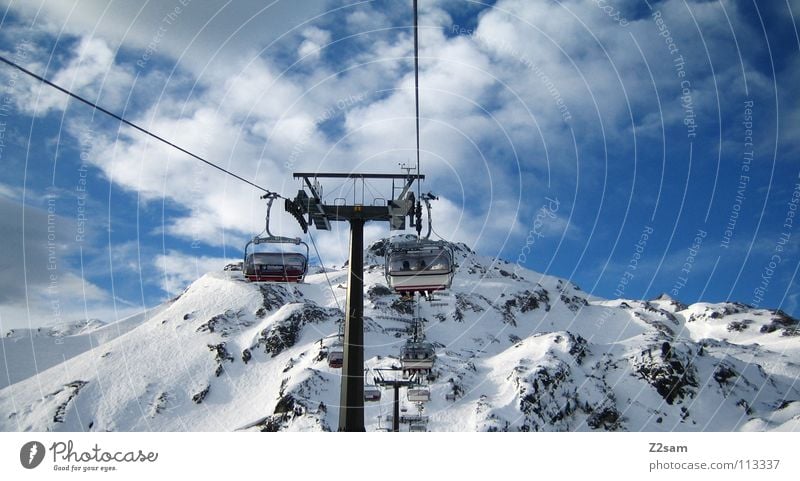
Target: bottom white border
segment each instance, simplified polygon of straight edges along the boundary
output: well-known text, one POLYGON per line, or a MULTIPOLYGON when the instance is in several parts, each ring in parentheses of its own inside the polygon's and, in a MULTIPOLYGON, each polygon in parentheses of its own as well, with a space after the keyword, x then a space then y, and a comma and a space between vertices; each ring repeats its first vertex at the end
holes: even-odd
POLYGON ((109 479, 166 479, 177 476, 200 480, 245 476, 260 479, 395 480, 424 479, 496 481, 500 476, 534 480, 548 475, 568 480, 589 476, 594 479, 797 479, 800 472, 796 461, 800 437, 797 433, 379 433, 358 434, 353 433, 0 433, 0 475, 7 480, 49 479, 80 479, 87 476, 109 479), (40 465, 27 470, 20 461, 22 446, 37 440, 47 450, 40 465), (778 460, 778 465, 770 469, 760 460, 778 460))

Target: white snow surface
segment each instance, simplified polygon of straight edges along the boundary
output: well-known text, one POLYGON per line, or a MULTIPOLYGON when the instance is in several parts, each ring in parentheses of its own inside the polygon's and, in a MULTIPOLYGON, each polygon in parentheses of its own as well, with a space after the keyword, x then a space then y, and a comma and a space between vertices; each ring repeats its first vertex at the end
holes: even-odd
MULTIPOLYGON (((520 268, 505 261, 479 256, 462 244, 457 246, 458 270, 451 289, 431 302, 419 301, 419 315, 425 319, 425 338, 436 346, 437 358, 430 381, 431 401, 422 405, 410 403, 401 392, 402 415, 427 415, 430 431, 794 431, 800 427, 800 325, 782 312, 731 303, 685 305, 665 295, 651 301, 598 299, 567 281, 520 268)), ((335 269, 324 273, 311 273, 303 284, 257 284, 245 282, 240 272, 210 272, 191 284, 181 296, 145 313, 107 326, 98 321, 76 323, 47 330, 15 330, 2 339, 0 382, 0 429, 7 431, 130 431, 337 430, 341 370, 327 367, 325 350, 334 342, 346 297, 347 269, 335 269)), ((388 293, 382 267, 382 240, 365 252, 365 360, 368 368, 396 366, 412 316, 396 294, 388 293)), ((393 393, 384 389, 381 401, 365 405, 366 430, 386 429, 393 393)))

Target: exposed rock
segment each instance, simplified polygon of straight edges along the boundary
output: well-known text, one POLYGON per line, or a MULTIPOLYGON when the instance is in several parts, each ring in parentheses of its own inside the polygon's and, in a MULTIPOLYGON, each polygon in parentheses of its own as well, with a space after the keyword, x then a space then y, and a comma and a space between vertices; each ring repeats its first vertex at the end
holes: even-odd
POLYGON ((669 405, 682 401, 686 397, 693 397, 695 393, 694 388, 699 386, 696 370, 690 361, 691 357, 669 343, 665 342, 657 350, 652 347, 634 357, 631 361, 634 371, 643 379, 653 386, 669 405))
POLYGON ((196 404, 201 404, 208 394, 210 390, 210 385, 206 385, 202 390, 192 396, 192 401, 196 404))
POLYGON ((390 306, 390 308, 396 311, 401 314, 410 315, 414 314, 414 303, 412 302, 400 299, 394 299, 390 306))
POLYGON ((798 328, 799 321, 787 315, 783 311, 777 310, 772 318, 770 323, 763 325, 760 330, 761 333, 771 333, 782 328, 784 330, 783 335, 788 336, 795 336, 798 328))
POLYGON ((367 298, 373 301, 381 297, 392 295, 393 291, 386 286, 382 284, 374 284, 367 289, 367 298))
POLYGON ((474 312, 482 312, 486 309, 473 301, 466 294, 460 293, 456 293, 456 304, 454 314, 454 320, 459 322, 463 321, 464 311, 468 309, 474 312))
POLYGON ((750 320, 743 320, 739 321, 734 321, 730 322, 727 326, 727 332, 742 332, 748 328, 754 321, 750 320))
POLYGON ((270 354, 274 357, 288 348, 294 346, 303 327, 309 324, 320 323, 334 318, 341 317, 341 311, 334 308, 325 308, 305 302, 301 307, 285 318, 277 321, 261 332, 254 345, 250 346, 251 350, 262 347, 266 353, 270 354))
MULTIPOLYGON (((65 385, 64 388, 69 390, 66 400, 59 404, 56 409, 53 419, 53 422, 58 423, 63 423, 67 408, 72 400, 78 395, 80 391, 89 382, 80 380, 76 380, 65 385)), ((61 392, 60 390, 50 395, 53 396, 61 392)))
POLYGON ((151 417, 162 413, 166 410, 169 400, 169 396, 167 392, 160 392, 155 398, 151 404, 151 417))
POLYGON ((216 333, 222 337, 226 337, 233 333, 239 332, 251 326, 252 322, 247 320, 243 309, 236 310, 230 309, 224 313, 216 315, 201 325, 196 330, 197 332, 216 333))
POLYGON ((209 350, 215 353, 215 361, 217 361, 217 366, 215 372, 215 376, 219 377, 224 370, 223 363, 225 361, 233 362, 234 358, 230 355, 226 348, 226 343, 223 342, 215 345, 209 344, 208 346, 209 350))

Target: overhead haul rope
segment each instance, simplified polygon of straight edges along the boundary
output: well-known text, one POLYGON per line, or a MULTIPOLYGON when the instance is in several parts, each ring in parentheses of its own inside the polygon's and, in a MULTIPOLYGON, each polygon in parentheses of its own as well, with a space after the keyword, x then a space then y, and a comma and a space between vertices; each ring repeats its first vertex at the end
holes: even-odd
MULTIPOLYGON (((245 183, 269 194, 274 194, 279 198, 288 200, 287 198, 271 191, 191 152, 136 124, 63 87, 43 77, 0 55, 0 61, 61 92, 151 137, 181 152, 245 183)), ((313 237, 309 231, 309 235, 326 279, 338 308, 341 310, 341 307, 336 296, 329 278, 323 261, 320 255, 313 237)))
POLYGON ((333 287, 330 281, 328 274, 318 250, 310 229, 309 228, 308 234, 313 246, 326 280, 329 287, 334 300, 336 303, 338 309, 343 312, 333 287))
MULTIPOLYGON (((417 175, 420 175, 420 152, 419 103, 419 67, 418 38, 418 13, 417 0, 413 0, 414 20, 414 58, 415 80, 415 99, 416 121, 416 149, 417 175)), ((420 198, 421 190, 420 180, 418 178, 417 183, 417 188, 418 192, 417 198, 420 198)))
POLYGON ((181 152, 245 183, 249 185, 265 192, 270 192, 269 190, 197 155, 130 121, 117 114, 114 113, 54 83, 47 79, 28 70, 16 63, 0 55, 0 60, 10 66, 15 68, 41 82, 111 117, 181 152))

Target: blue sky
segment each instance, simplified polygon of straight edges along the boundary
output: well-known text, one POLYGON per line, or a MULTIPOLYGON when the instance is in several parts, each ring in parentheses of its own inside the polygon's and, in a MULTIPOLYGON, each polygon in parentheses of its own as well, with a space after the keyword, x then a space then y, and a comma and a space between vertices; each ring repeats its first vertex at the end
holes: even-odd
MULTIPOLYGON (((559 2, 420 0, 422 170, 428 177, 423 188, 441 196, 433 209, 437 234, 542 272, 569 279, 600 297, 650 298, 666 291, 685 302, 734 300, 798 313, 798 227, 792 217, 800 199, 798 152, 800 105, 791 87, 800 81, 797 1, 753 2, 575 0, 559 2)), ((221 2, 3 2, 0 52, 30 69, 259 184, 290 196, 297 191, 292 171, 349 171, 396 172, 397 163, 414 159, 411 2, 221 2)), ((176 295, 193 279, 240 256, 245 240, 263 228, 264 205, 256 191, 2 66, 0 216, 4 259, 0 264, 0 321, 3 329, 90 317, 111 321, 176 295)), ((341 264, 346 256, 347 229, 343 224, 330 233, 313 232, 325 263, 341 264)), ((288 216, 280 214, 275 230, 288 235, 300 234, 288 216)), ((370 240, 388 234, 386 225, 369 225, 370 240)), ((330 184, 328 201, 347 193, 330 184)))

